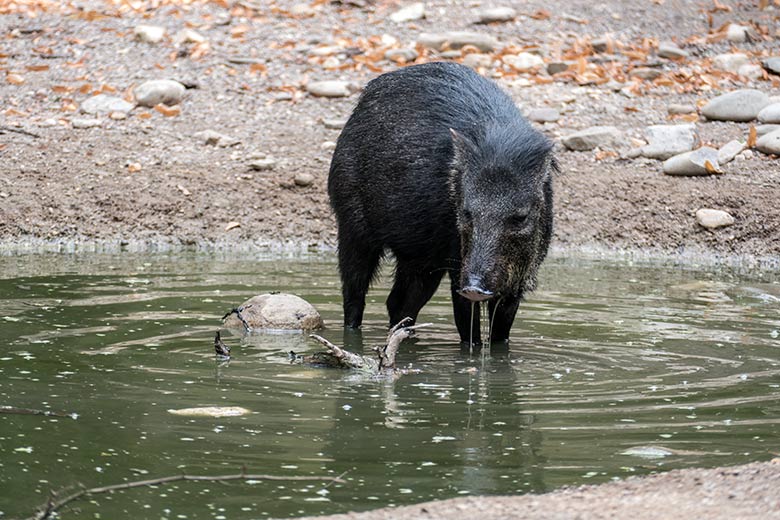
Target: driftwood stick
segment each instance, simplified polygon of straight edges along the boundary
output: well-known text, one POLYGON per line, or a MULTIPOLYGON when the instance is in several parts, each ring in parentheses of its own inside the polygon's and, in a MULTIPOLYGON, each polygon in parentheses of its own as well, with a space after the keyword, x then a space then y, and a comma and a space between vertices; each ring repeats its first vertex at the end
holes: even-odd
POLYGON ((0 413, 10 414, 31 415, 53 416, 58 417, 67 417, 76 418, 76 414, 63 412, 44 410, 21 408, 5 405, 0 405, 0 413))
POLYGON ((29 520, 45 520, 51 518, 51 515, 68 504, 83 497, 140 487, 155 486, 180 481, 199 481, 216 482, 240 480, 303 481, 324 481, 330 483, 346 483, 341 477, 305 476, 284 476, 260 474, 247 474, 242 470, 241 474, 219 475, 176 475, 147 480, 128 482, 120 484, 84 489, 58 500, 54 495, 29 520))
POLYGON ((402 341, 414 335, 415 331, 420 328, 427 327, 433 325, 432 323, 426 323, 409 326, 404 325, 412 322, 412 318, 404 318, 403 320, 390 329, 386 345, 383 347, 376 347, 375 350, 379 358, 380 369, 384 368, 391 369, 395 369, 395 359, 399 348, 402 341))
POLYGON ((326 347, 331 355, 343 366, 351 368, 361 368, 365 365, 363 356, 355 354, 339 347, 328 340, 316 334, 311 334, 310 337, 316 340, 326 347))
POLYGON ((20 128, 11 127, 11 126, 0 125, 0 133, 10 132, 17 133, 28 136, 36 138, 40 138, 40 135, 20 128))

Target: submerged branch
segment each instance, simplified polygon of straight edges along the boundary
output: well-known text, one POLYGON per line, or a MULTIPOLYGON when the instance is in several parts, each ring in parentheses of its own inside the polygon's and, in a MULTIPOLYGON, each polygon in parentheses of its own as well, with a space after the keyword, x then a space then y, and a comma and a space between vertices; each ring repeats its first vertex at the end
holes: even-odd
POLYGON ((309 476, 283 476, 260 474, 247 474, 243 472, 239 474, 221 475, 210 476, 206 475, 176 475, 147 480, 128 482, 120 484, 84 489, 60 499, 56 499, 56 495, 52 494, 49 502, 41 507, 29 520, 45 520, 51 518, 53 514, 70 503, 88 496, 141 487, 155 486, 180 481, 199 481, 216 482, 240 480, 246 481, 257 480, 288 481, 326 481, 329 485, 333 483, 346 483, 340 478, 343 474, 337 477, 309 476))
MULTIPOLYGON (((391 373, 395 370, 395 359, 402 341, 414 335, 417 329, 432 325, 431 323, 408 325, 414 321, 410 318, 405 318, 389 330, 385 346, 372 348, 376 354, 376 358, 355 354, 334 344, 328 340, 316 334, 311 334, 310 337, 316 340, 327 348, 327 352, 319 352, 309 356, 301 356, 302 361, 310 364, 323 365, 328 367, 361 370, 378 374, 391 373)), ((298 360, 298 357, 293 354, 293 358, 298 360)))

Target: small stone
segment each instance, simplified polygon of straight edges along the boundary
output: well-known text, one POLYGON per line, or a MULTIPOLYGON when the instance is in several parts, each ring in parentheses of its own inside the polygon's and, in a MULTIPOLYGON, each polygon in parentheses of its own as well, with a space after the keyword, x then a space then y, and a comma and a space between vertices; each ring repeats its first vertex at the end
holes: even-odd
POLYGON ((780 155, 780 130, 776 130, 761 137, 757 140, 755 148, 763 153, 768 154, 780 155))
POLYGON ((514 20, 517 16, 517 12, 514 8, 508 7, 493 7, 483 9, 478 12, 478 22, 483 24, 499 22, 506 22, 514 20))
POLYGON ((406 63, 415 61, 418 57, 418 53, 415 49, 411 48, 402 48, 398 49, 391 49, 385 52, 384 57, 386 59, 398 63, 406 63))
POLYGON ((330 56, 325 59, 322 64, 323 68, 327 70, 332 70, 337 69, 341 66, 341 62, 338 58, 334 56, 330 56))
POLYGON ((759 65, 751 63, 740 66, 737 73, 739 76, 747 78, 753 80, 757 80, 762 78, 764 74, 764 69, 759 65))
POLYGON ((186 89, 181 83, 171 80, 151 80, 143 83, 134 89, 134 95, 138 105, 148 107, 154 107, 159 104, 170 106, 180 104, 186 89))
POLYGON ((98 119, 76 118, 71 121, 71 123, 74 129, 86 129, 90 128, 99 127, 102 125, 102 121, 98 119))
POLYGON ((332 98, 339 97, 346 97, 352 94, 351 84, 349 82, 340 80, 327 80, 323 81, 319 81, 311 82, 306 85, 306 90, 311 94, 315 96, 332 98))
POLYGON ((109 114, 109 118, 113 120, 124 120, 128 118, 127 114, 128 113, 115 111, 116 112, 112 112, 109 114))
POLYGON ((440 51, 447 47, 454 49, 459 49, 470 44, 483 52, 492 52, 499 46, 499 42, 492 35, 466 31, 454 31, 445 33, 423 33, 419 35, 418 42, 424 46, 440 51))
POLYGON ((571 64, 564 62, 550 62, 546 67, 548 74, 552 75, 567 71, 571 64))
POLYGON ((259 171, 268 171, 274 169, 276 165, 276 161, 272 158, 267 158, 261 159, 254 160, 249 163, 249 167, 254 170, 259 171))
POLYGON ((726 53, 724 54, 720 54, 714 57, 712 61, 713 68, 736 74, 743 65, 750 64, 750 59, 745 53, 726 53))
POLYGON ((761 91, 750 89, 742 89, 719 96, 709 101, 702 109, 702 115, 708 119, 713 120, 746 122, 754 120, 762 109, 771 103, 770 97, 761 91))
POLYGON ((303 18, 313 17, 317 14, 317 10, 309 4, 302 4, 295 4, 290 10, 291 14, 303 18))
POLYGON ((321 150, 326 151, 330 151, 335 149, 337 145, 337 143, 333 141, 325 141, 320 145, 321 150))
POLYGON ((737 155, 735 159, 738 160, 742 161, 752 159, 755 155, 753 151, 749 149, 744 150, 744 151, 737 155))
POLYGON ((391 21, 398 23, 403 23, 421 19, 425 17, 425 8, 423 2, 416 2, 405 7, 391 14, 390 17, 391 21))
POLYGON ((697 108, 695 105, 683 104, 670 104, 667 110, 670 115, 682 115, 691 114, 697 112, 697 108))
POLYGON ((760 111, 757 117, 759 122, 769 124, 780 124, 780 103, 774 103, 767 106, 760 111))
POLYGON ((592 150, 596 148, 612 148, 618 146, 623 134, 614 126, 595 126, 569 135, 562 138, 562 143, 567 149, 575 151, 585 151, 592 150))
POLYGON ((680 125, 658 125, 650 126, 645 129, 645 134, 648 144, 641 150, 644 157, 662 160, 693 150, 700 142, 697 130, 695 124, 684 124, 680 125))
POLYGON ((537 108, 531 110, 528 114, 528 119, 535 122, 545 123, 554 122, 558 121, 562 115, 555 109, 551 108, 537 108))
POLYGON ((760 125, 756 126, 757 137, 760 137, 775 131, 776 130, 780 130, 780 124, 766 124, 764 125, 760 125))
POLYGON ((134 108, 133 104, 129 103, 123 99, 115 96, 109 96, 105 94, 98 94, 84 101, 80 107, 81 112, 89 114, 105 114, 113 112, 122 112, 126 113, 130 111, 134 108))
MULTIPOLYGON (((318 311, 309 303, 296 295, 280 293, 281 294, 264 294, 255 296, 241 305, 241 315, 251 328, 255 330, 309 330, 321 328, 324 324, 318 311)), ((234 312, 223 320, 223 327, 244 329, 244 325, 234 312)))
POLYGON ((445 50, 440 53, 440 57, 443 59, 456 59, 461 57, 461 51, 457 50, 445 50))
POLYGON ((347 119, 323 119, 322 123, 326 129, 342 129, 346 125, 347 119))
POLYGON ((166 31, 164 27, 149 25, 139 25, 134 28, 134 35, 137 40, 149 43, 159 43, 164 38, 166 31))
POLYGON ((601 37, 595 39, 591 41, 591 46, 594 51, 598 53, 602 53, 606 52, 612 39, 605 37, 601 37))
POLYGON ((728 25, 726 38, 730 41, 738 43, 742 43, 749 40, 749 32, 750 28, 746 26, 741 25, 732 23, 728 25))
POLYGON ((328 45, 315 48, 309 51, 309 55, 322 57, 329 56, 343 52, 343 50, 341 47, 333 45, 328 45))
POLYGON ((735 223, 734 217, 727 212, 721 210, 711 209, 700 209, 696 211, 696 219, 698 224, 708 229, 715 229, 732 225, 735 223))
POLYGON ((661 42, 658 49, 657 53, 659 57, 675 60, 687 58, 690 54, 672 42, 661 42))
POLYGON ((308 173, 299 173, 295 175, 294 180, 295 185, 302 187, 310 186, 314 181, 314 176, 308 173))
POLYGON ((764 61, 762 65, 763 65, 764 69, 773 74, 780 75, 780 57, 770 57, 764 61))
POLYGON ((203 144, 212 146, 227 147, 234 146, 240 143, 240 140, 226 135, 210 129, 201 131, 194 134, 194 137, 203 142, 203 144))
POLYGON ((493 62, 493 59, 491 55, 478 53, 469 53, 464 56, 462 63, 464 65, 475 69, 480 68, 487 68, 491 66, 493 62))
POLYGON ((680 154, 667 159, 663 164, 663 171, 665 174, 678 176, 693 176, 708 175, 720 172, 718 160, 718 151, 712 148, 707 147, 703 147, 696 150, 680 154))
POLYGON ((732 140, 727 143, 718 150, 718 161, 720 165, 724 165, 730 162, 739 154, 745 150, 746 146, 745 142, 737 140, 732 140))
POLYGON ((526 52, 522 52, 516 55, 507 55, 503 57, 503 62, 516 71, 521 72, 526 72, 544 65, 544 61, 540 56, 526 52))
POLYGON ((662 71, 656 68, 648 67, 639 67, 630 71, 629 76, 632 77, 637 77, 641 79, 651 81, 662 75, 662 71))
POLYGON ((182 44, 195 43, 202 43, 206 41, 206 38, 202 35, 191 29, 184 29, 177 33, 176 38, 175 38, 177 42, 182 44))

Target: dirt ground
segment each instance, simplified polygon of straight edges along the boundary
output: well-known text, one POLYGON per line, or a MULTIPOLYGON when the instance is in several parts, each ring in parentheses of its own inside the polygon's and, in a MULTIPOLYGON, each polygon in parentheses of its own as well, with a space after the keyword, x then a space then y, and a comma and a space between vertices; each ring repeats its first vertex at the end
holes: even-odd
MULTIPOLYGON (((497 2, 514 6, 520 15, 512 22, 476 25, 477 10, 492 3, 426 0, 426 18, 398 24, 389 18, 404 2, 379 0, 297 1, 99 0, 0 0, 0 246, 10 251, 36 245, 110 247, 133 243, 153 250, 167 245, 241 248, 283 243, 335 246, 335 227, 325 191, 331 149, 339 133, 322 122, 347 118, 358 97, 322 98, 306 94, 306 82, 338 78, 361 86, 379 73, 400 66, 381 58, 388 48, 413 46, 421 33, 464 30, 493 35, 500 41, 483 73, 496 79, 523 108, 554 107, 562 113, 560 121, 539 126, 553 139, 593 125, 616 125, 624 134, 623 146, 616 151, 558 152, 562 172, 557 178, 555 247, 569 249, 590 247, 777 258, 780 251, 780 161, 759 153, 727 165, 723 174, 703 177, 665 177, 657 160, 621 158, 650 125, 684 121, 667 115, 670 103, 698 104, 723 92, 749 87, 779 96, 780 78, 769 75, 753 80, 711 71, 711 57, 734 50, 747 52, 756 63, 780 47, 779 2, 717 1, 650 0, 634 1, 537 0, 497 2), (98 128, 73 128, 80 104, 98 91, 131 99, 133 87, 149 79, 174 79, 189 85, 177 115, 169 117, 154 109, 136 108, 124 120, 101 116, 98 128), (501 58, 525 49, 539 52, 547 63, 567 58, 577 70, 552 77, 545 73, 514 73, 501 58), (735 225, 710 232, 697 224, 693 213, 703 207, 726 210, 735 217, 735 225), (156 45, 134 40, 133 28, 140 23, 165 26, 168 35, 156 45), (658 42, 672 38, 691 54, 680 63, 655 57, 658 42), (728 21, 750 25, 753 38, 744 44, 725 41, 721 29, 728 21), (195 134, 209 128, 239 141, 227 147, 205 145, 195 134), (656 81, 634 82, 627 72, 637 66, 651 66, 663 72, 656 81), (190 28, 206 39, 200 43, 177 43, 177 33, 190 28), (271 171, 254 171, 249 162, 270 155, 277 163, 271 171), (611 39, 606 53, 591 53, 589 41, 609 34, 611 39), (297 186, 295 176, 308 173, 314 181, 297 186), (322 47, 336 47, 333 55, 323 55, 322 47)), ((459 499, 339 518, 450 518, 479 515, 484 518, 780 518, 780 464, 766 463, 727 469, 678 471, 596 487, 565 490, 542 496, 459 499)), ((703 142, 717 147, 734 138, 747 138, 751 124, 696 121, 703 142)), ((418 47, 420 63, 448 56, 418 47)))
MULTIPOLYGON (((332 145, 340 131, 326 128, 322 120, 347 118, 358 96, 335 99, 310 96, 303 87, 309 81, 340 78, 361 86, 379 73, 399 66, 381 58, 386 48, 411 46, 423 32, 466 30, 495 36, 500 41, 493 58, 526 48, 537 49, 547 62, 582 54, 584 78, 514 73, 498 60, 482 72, 497 79, 523 108, 555 107, 564 117, 541 128, 553 138, 593 125, 614 125, 625 133, 624 154, 647 125, 670 122, 666 107, 671 103, 697 103, 726 91, 749 86, 778 96, 778 75, 752 80, 711 72, 710 57, 736 48, 752 55, 756 64, 777 45, 779 8, 772 3, 761 11, 758 1, 708 2, 667 1, 603 2, 542 0, 513 3, 520 15, 513 22, 475 25, 480 2, 428 1, 424 19, 398 24, 389 18, 404 3, 387 1, 235 2, 96 0, 73 2, 42 0, 1 0, 0 14, 0 72, 7 76, 0 84, 0 240, 4 245, 24 243, 104 243, 141 242, 149 245, 256 245, 288 241, 334 246, 336 232, 325 189, 332 145), (149 79, 178 79, 189 86, 177 116, 167 117, 153 109, 137 108, 121 121, 102 116, 99 128, 77 129, 72 124, 81 103, 97 91, 132 98, 132 88, 149 79), (657 59, 654 46, 671 36, 692 54, 686 62, 657 59), (727 42, 717 30, 729 21, 752 25, 754 39, 745 43, 727 42), (134 40, 132 28, 141 23, 165 26, 168 35, 157 45, 134 40), (207 146, 193 134, 210 128, 241 141, 230 147, 207 146), (625 71, 647 63, 664 73, 655 83, 630 80, 625 71), (590 53, 588 40, 606 35, 615 43, 612 54, 590 53), (272 171, 251 171, 249 161, 270 154, 277 162, 272 171), (188 27, 207 39, 205 43, 177 43, 177 34, 188 27), (300 173, 312 175, 312 184, 298 187, 292 179, 300 173), (339 48, 334 56, 319 56, 314 50, 330 45, 339 48)), ((726 174, 703 177, 663 176, 659 160, 622 160, 611 152, 561 152, 562 172, 556 181, 556 247, 589 246, 658 250, 675 253, 697 250, 734 255, 776 256, 780 249, 779 161, 761 154, 725 166, 726 174), (702 206, 729 211, 737 220, 733 226, 710 232, 696 224, 694 212, 702 206)), ((698 122, 703 142, 719 146, 733 138, 748 136, 750 124, 698 122)), ((442 58, 438 52, 424 50, 417 62, 442 58)))
POLYGON ((649 520, 703 519, 712 520, 761 519, 780 519, 780 496, 776 491, 780 485, 780 458, 770 462, 715 469, 692 469, 678 470, 646 477, 637 477, 598 486, 586 486, 565 489, 542 495, 529 495, 509 497, 468 497, 395 508, 389 508, 361 513, 315 517, 324 520, 387 520, 401 518, 416 520, 479 518, 483 520, 518 518, 529 518, 541 520, 595 520, 618 519, 649 520))

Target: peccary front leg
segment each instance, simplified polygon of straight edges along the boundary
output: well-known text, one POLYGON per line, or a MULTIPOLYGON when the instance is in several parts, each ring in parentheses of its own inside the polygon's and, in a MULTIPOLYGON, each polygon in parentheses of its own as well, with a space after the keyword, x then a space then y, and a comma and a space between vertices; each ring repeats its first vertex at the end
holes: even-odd
POLYGON ((357 328, 361 326, 364 312, 366 294, 374 276, 383 251, 370 248, 358 243, 354 240, 347 240, 340 235, 339 254, 339 267, 342 283, 343 306, 344 312, 344 326, 352 328, 357 328))
POLYGON ((399 260, 396 267, 394 284, 387 300, 387 307, 390 319, 390 326, 399 323, 404 317, 409 317, 416 321, 418 315, 423 306, 427 303, 436 291, 443 275, 443 271, 421 270, 399 260))
POLYGON ((459 284, 460 273, 456 271, 450 271, 453 310, 456 326, 463 344, 468 344, 481 345, 480 324, 480 305, 469 300, 459 294, 460 287, 459 284))
POLYGON ((489 342, 492 343, 506 342, 508 340, 511 328, 520 302, 522 297, 504 297, 500 299, 490 300, 489 307, 491 327, 489 342))

